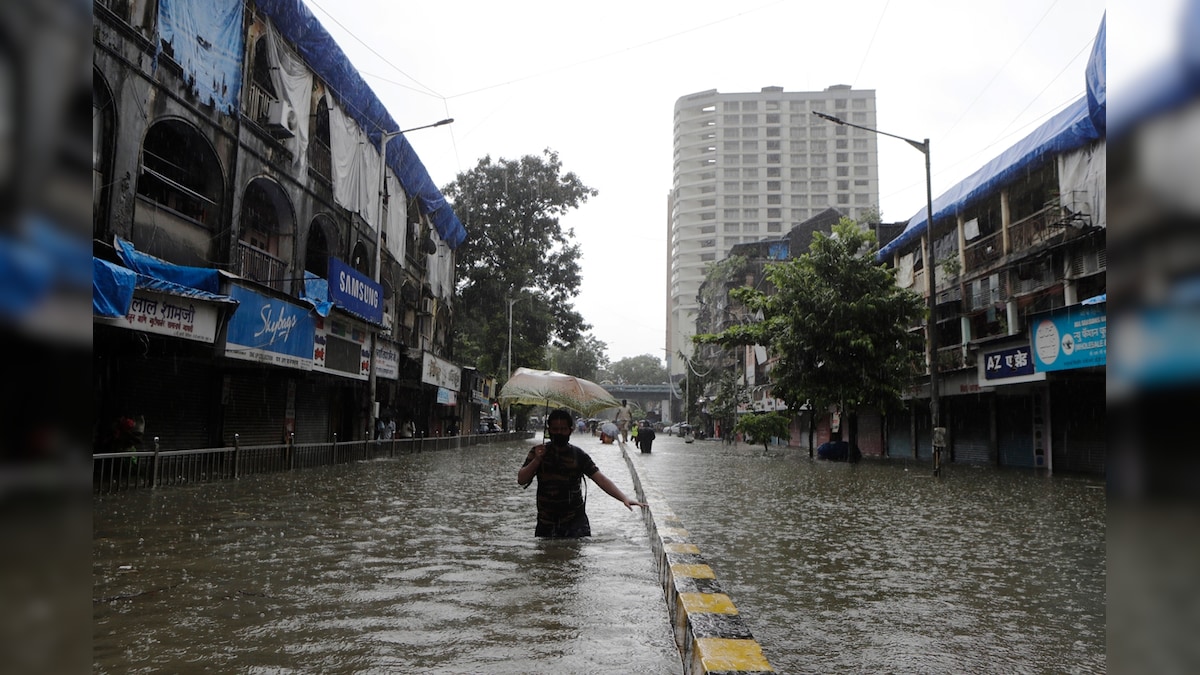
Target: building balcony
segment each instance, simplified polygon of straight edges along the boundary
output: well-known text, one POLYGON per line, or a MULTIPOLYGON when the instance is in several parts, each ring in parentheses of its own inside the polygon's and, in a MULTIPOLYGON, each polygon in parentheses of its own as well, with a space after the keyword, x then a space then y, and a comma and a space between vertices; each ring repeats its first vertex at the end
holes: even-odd
POLYGON ((288 266, 286 262, 244 241, 238 241, 236 253, 237 273, 243 277, 250 279, 279 291, 287 293, 286 283, 288 266))

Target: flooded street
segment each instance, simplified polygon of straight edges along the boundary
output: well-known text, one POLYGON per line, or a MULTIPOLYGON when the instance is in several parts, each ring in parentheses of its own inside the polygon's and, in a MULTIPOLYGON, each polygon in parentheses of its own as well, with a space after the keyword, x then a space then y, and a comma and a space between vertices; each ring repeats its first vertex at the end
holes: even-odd
MULTIPOLYGON (((246 478, 210 485, 130 492, 95 498, 93 560, 94 659, 96 672, 552 673, 680 673, 682 669, 643 521, 589 483, 589 511, 595 536, 578 542, 534 539, 535 493, 518 488, 514 476, 529 443, 517 442, 246 478)), ((660 435, 650 456, 629 448, 640 471, 665 495, 778 672, 1103 672, 1105 668, 1105 497, 1102 480, 950 466, 940 480, 931 477, 928 465, 868 462, 852 465, 810 461, 804 451, 696 442, 660 435)), ((621 488, 633 484, 617 448, 577 434, 575 440, 621 488)))
MULTIPOLYGON (((535 492, 519 489, 514 478, 528 447, 527 442, 416 454, 395 459, 253 477, 217 484, 119 494, 95 499, 93 559, 94 663, 96 672, 382 673, 389 672, 504 673, 678 673, 682 671, 642 519, 591 484, 588 509, 595 536, 579 541, 535 540, 535 492)), ((627 488, 632 483, 617 450, 592 452, 602 471, 627 488)))
POLYGON ((775 670, 791 673, 818 672, 1105 672, 1105 658, 1105 496, 1102 478, 1046 477, 1026 472, 949 466, 940 480, 931 477, 928 465, 868 462, 853 465, 808 460, 807 451, 774 447, 765 458, 762 446, 727 446, 715 441, 684 444, 679 438, 659 438, 651 455, 635 455, 635 461, 661 490, 728 591, 775 670))

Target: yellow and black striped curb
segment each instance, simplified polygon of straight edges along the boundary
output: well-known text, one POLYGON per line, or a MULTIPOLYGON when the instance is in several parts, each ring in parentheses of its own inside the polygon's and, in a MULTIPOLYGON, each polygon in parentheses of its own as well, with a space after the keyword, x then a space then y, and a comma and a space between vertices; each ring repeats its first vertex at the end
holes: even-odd
POLYGON ((622 452, 630 471, 638 499, 649 506, 642 511, 649 534, 675 635, 686 675, 709 675, 774 673, 761 648, 696 546, 690 542, 688 533, 662 496, 623 447, 622 452))

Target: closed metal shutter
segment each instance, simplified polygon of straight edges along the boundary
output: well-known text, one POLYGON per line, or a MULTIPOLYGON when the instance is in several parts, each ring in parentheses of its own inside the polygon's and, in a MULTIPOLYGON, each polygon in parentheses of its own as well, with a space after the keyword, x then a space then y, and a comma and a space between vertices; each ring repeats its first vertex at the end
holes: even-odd
POLYGON ((997 396, 996 406, 998 451, 999 463, 1004 466, 1025 467, 1034 467, 1033 440, 1033 394, 1011 396, 997 396))
POLYGON ((887 438, 888 456, 894 458, 911 458, 913 453, 911 435, 911 414, 908 408, 902 411, 893 413, 887 416, 888 431, 887 438))
POLYGON ((857 412, 857 444, 861 452, 865 455, 871 455, 878 456, 882 454, 883 442, 883 419, 878 410, 864 408, 857 412))
POLYGON ((1053 470, 1102 474, 1106 471, 1107 454, 1106 395, 1103 380, 1078 378, 1074 381, 1055 383, 1051 389, 1053 470))
POLYGON ((214 446, 215 436, 213 429, 216 418, 216 384, 211 367, 206 363, 182 357, 161 356, 134 360, 126 360, 121 363, 117 386, 110 394, 116 398, 119 410, 134 417, 143 416, 146 422, 142 450, 153 450, 153 437, 158 436, 162 450, 203 448, 214 446))
POLYGON ((298 381, 296 396, 295 442, 299 443, 314 443, 327 442, 332 439, 329 424, 329 415, 330 405, 329 388, 317 379, 298 381))
POLYGON ((235 433, 239 435, 240 445, 263 445, 284 443, 285 437, 286 377, 282 373, 264 369, 231 371, 225 375, 223 396, 224 420, 222 436, 226 446, 233 445, 235 433))
POLYGON ((989 464, 990 431, 989 406, 983 395, 966 395, 948 398, 950 440, 953 450, 955 462, 969 464, 989 464))

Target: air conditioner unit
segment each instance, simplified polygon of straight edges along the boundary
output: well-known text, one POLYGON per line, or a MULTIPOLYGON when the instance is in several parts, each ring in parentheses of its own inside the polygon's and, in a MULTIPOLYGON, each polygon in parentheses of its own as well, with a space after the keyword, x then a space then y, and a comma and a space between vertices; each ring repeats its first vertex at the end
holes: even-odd
POLYGON ((276 137, 293 137, 297 127, 297 118, 295 112, 287 102, 280 100, 275 100, 268 104, 267 126, 276 137))

